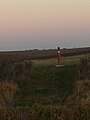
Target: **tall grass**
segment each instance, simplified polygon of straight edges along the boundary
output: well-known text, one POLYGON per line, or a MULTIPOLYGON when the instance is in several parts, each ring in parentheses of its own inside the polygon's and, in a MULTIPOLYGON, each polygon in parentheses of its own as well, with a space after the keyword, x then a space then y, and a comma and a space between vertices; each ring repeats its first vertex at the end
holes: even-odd
POLYGON ((54 106, 56 107, 50 106, 45 107, 41 106, 37 106, 30 108, 9 108, 8 110, 8 107, 5 111, 5 109, 0 109, 0 120, 89 120, 90 118, 90 104, 86 104, 88 105, 78 105, 71 108, 67 108, 63 106, 64 107, 58 106, 54 106))
POLYGON ((11 104, 14 97, 14 95, 16 91, 17 87, 15 86, 18 86, 19 90, 18 89, 18 94, 25 93, 24 91, 27 91, 28 83, 29 78, 30 80, 31 69, 32 67, 30 59, 29 61, 19 61, 18 59, 11 57, 3 56, 1 57, 0 58, 0 94, 1 92, 0 97, 0 105, 1 107, 8 106, 11 104))
POLYGON ((14 101, 13 102, 15 94, 18 89, 17 85, 12 83, 13 82, 3 81, 1 82, 0 83, 0 108, 4 108, 7 107, 12 106, 14 101))

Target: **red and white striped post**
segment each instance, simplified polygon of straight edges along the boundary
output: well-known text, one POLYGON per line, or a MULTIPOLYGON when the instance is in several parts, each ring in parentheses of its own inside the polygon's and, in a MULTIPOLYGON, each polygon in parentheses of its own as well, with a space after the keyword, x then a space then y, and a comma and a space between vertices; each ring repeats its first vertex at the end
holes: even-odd
POLYGON ((60 47, 58 47, 58 65, 60 65, 60 59, 61 55, 59 54, 61 54, 60 49, 60 47))

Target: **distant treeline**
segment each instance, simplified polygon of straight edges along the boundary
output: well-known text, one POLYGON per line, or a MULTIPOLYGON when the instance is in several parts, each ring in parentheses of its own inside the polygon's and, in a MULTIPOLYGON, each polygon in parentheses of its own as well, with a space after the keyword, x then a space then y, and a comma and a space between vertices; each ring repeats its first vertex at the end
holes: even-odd
MULTIPOLYGON (((16 58, 20 60, 24 60, 27 59, 25 60, 29 59, 27 60, 32 59, 43 59, 57 57, 57 49, 53 49, 41 50, 35 49, 33 50, 19 51, 10 51, 0 52, 0 56, 5 56, 12 57, 16 59, 16 58)), ((90 47, 85 47, 87 48, 79 48, 67 49, 65 48, 61 49, 61 56, 65 56, 63 57, 67 56, 71 56, 75 55, 86 54, 90 53, 90 47)))

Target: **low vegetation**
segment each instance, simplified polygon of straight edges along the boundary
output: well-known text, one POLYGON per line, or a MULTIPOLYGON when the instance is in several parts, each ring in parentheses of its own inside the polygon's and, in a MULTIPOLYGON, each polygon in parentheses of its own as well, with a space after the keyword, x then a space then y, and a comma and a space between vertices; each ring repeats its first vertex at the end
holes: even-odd
POLYGON ((90 118, 90 104, 87 104, 83 105, 79 105, 71 108, 67 108, 63 106, 64 107, 58 106, 41 106, 37 107, 37 106, 30 108, 8 108, 5 110, 6 109, 1 109, 0 112, 0 120, 89 120, 90 118))
MULTIPOLYGON (((61 60, 61 64, 65 65, 64 66, 59 68, 56 68, 57 60, 56 58, 52 59, 53 58, 40 60, 38 59, 30 60, 20 59, 20 57, 16 57, 8 56, 8 58, 7 55, 5 56, 0 57, 0 120, 52 120, 89 120, 90 118, 90 83, 89 79, 85 79, 87 78, 87 74, 84 75, 86 75, 83 80, 82 78, 82 74, 79 74, 82 67, 80 60, 81 59, 85 57, 85 55, 76 56, 62 57, 61 60)), ((83 74, 85 72, 86 68, 82 71, 83 74)))

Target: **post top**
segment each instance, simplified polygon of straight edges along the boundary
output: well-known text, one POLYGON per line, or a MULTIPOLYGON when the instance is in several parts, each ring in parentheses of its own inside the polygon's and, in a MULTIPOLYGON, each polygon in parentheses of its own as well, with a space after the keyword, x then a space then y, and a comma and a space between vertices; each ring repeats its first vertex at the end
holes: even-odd
POLYGON ((60 47, 58 47, 58 51, 60 51, 60 47))

